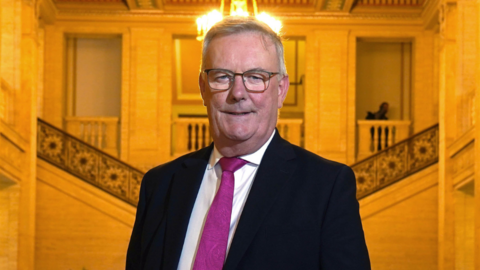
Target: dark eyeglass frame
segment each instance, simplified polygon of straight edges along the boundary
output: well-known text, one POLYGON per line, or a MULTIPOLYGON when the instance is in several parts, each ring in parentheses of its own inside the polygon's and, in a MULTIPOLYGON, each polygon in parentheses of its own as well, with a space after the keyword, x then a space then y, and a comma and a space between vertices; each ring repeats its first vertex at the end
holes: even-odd
POLYGON ((218 91, 218 92, 222 91, 226 91, 230 90, 233 86, 234 84, 235 76, 242 76, 242 81, 244 86, 247 91, 252 92, 259 93, 263 92, 267 90, 269 86, 270 79, 275 76, 281 73, 277 72, 270 72, 263 70, 255 69, 246 71, 242 73, 236 73, 232 71, 225 69, 207 69, 202 72, 206 73, 207 81, 211 90, 218 91), (246 80, 244 76, 245 73, 250 73, 252 72, 262 72, 268 74, 268 79, 264 82, 265 86, 265 90, 252 90, 247 87, 245 83, 246 80), (229 74, 232 75, 230 80, 230 84, 229 88, 225 89, 221 89, 213 88, 210 84, 210 82, 208 74, 211 71, 221 71, 229 74))

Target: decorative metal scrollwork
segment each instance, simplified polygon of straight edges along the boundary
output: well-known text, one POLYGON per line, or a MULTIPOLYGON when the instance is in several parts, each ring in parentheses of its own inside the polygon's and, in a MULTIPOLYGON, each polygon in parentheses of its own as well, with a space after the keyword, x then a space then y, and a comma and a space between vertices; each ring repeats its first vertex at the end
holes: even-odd
POLYGON ((143 172, 92 146, 39 119, 38 118, 37 132, 37 156, 66 171, 130 204, 136 206, 138 202, 140 184, 144 174, 143 172))
POLYGON ((430 128, 379 152, 368 158, 358 162, 351 167, 355 173, 357 182, 357 198, 360 199, 374 192, 394 183, 399 180, 431 165, 438 161, 439 137, 439 133, 438 124, 430 128))

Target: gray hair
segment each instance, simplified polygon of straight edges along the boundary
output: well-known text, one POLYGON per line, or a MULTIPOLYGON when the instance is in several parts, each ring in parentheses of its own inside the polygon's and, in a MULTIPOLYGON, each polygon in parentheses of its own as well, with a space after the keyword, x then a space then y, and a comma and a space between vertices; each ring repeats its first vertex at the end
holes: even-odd
POLYGON ((284 58, 284 51, 281 36, 273 31, 267 24, 253 17, 232 16, 228 16, 221 21, 215 24, 206 34, 203 41, 201 70, 205 70, 205 60, 208 47, 211 41, 216 37, 226 36, 235 34, 252 32, 261 34, 265 42, 267 37, 275 45, 279 66, 279 71, 281 76, 286 76, 287 74, 284 58))

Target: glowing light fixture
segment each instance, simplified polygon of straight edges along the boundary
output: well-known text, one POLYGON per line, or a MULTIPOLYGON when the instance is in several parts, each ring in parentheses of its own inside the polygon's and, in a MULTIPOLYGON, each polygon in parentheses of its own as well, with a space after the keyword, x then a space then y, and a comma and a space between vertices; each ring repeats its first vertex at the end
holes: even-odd
MULTIPOLYGON (((220 11, 214 10, 205 15, 204 15, 196 19, 197 25, 197 40, 203 40, 204 36, 211 27, 216 23, 223 19, 224 0, 221 1, 220 11)), ((252 0, 253 4, 253 15, 259 20, 264 22, 271 27, 274 32, 279 33, 282 27, 282 25, 280 21, 269 15, 264 12, 258 14, 256 0, 252 0)), ((230 16, 242 16, 246 17, 250 16, 247 5, 247 0, 232 0, 230 8, 230 16)))

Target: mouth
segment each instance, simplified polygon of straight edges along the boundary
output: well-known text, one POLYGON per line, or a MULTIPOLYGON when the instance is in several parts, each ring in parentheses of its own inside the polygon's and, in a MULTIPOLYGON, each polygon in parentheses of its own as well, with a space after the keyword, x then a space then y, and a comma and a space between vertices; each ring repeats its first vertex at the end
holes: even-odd
POLYGON ((235 112, 224 112, 227 114, 234 115, 238 115, 238 116, 250 114, 250 112, 237 112, 239 113, 235 112))
POLYGON ((241 111, 231 110, 233 111, 222 110, 221 112, 228 115, 238 116, 242 116, 247 115, 253 113, 253 111, 241 111))

